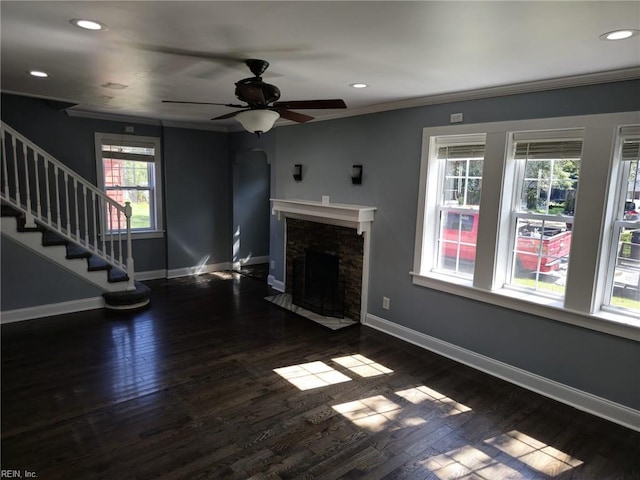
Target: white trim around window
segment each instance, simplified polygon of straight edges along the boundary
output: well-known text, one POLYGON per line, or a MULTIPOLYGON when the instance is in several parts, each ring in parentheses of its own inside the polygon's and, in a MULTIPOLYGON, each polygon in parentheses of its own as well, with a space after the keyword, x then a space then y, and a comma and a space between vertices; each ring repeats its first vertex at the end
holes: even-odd
POLYGON ((480 124, 470 124, 427 128, 423 129, 423 143, 413 271, 411 273, 414 284, 559 321, 635 340, 640 342, 640 318, 601 310, 602 294, 606 281, 611 234, 610 229, 615 193, 611 180, 613 154, 620 126, 640 123, 640 111, 609 114, 550 118, 480 124), (506 161, 514 132, 535 132, 543 138, 553 131, 564 130, 580 129, 583 133, 583 151, 581 163, 579 192, 575 208, 572 249, 564 300, 531 295, 505 287, 509 263, 510 237, 500 232, 510 232, 512 204, 516 187, 513 183, 515 163, 506 161), (433 138, 455 135, 474 135, 485 134, 485 153, 475 269, 472 283, 453 277, 432 272, 425 268, 429 261, 423 258, 432 218, 430 212, 436 200, 437 172, 429 171, 429 161, 433 138))
POLYGON ((138 240, 164 237, 163 222, 162 168, 161 157, 161 142, 159 137, 153 137, 136 135, 116 134, 95 132, 95 149, 97 184, 101 190, 105 192, 105 184, 102 145, 119 145, 132 147, 153 148, 153 156, 146 154, 141 155, 131 154, 113 154, 123 159, 136 160, 147 161, 152 158, 154 175, 151 190, 153 194, 152 205, 153 211, 151 215, 153 225, 148 229, 132 229, 132 238, 138 240))

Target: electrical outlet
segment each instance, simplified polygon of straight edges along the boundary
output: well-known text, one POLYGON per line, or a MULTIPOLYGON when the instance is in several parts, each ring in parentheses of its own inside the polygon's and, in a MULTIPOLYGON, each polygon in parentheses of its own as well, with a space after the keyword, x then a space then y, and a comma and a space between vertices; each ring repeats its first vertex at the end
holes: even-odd
POLYGON ((275 261, 273 260, 271 260, 270 265, 270 267, 272 270, 275 269, 275 261))
POLYGON ((390 306, 390 299, 387 297, 383 297, 382 309, 389 310, 390 306))

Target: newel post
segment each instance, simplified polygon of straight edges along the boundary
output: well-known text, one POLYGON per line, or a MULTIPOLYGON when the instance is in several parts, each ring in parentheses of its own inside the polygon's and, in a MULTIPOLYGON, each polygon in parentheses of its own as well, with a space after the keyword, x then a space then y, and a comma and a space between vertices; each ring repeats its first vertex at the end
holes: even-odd
POLYGON ((132 254, 132 247, 131 224, 132 209, 131 205, 129 201, 126 201, 124 209, 126 220, 127 261, 126 259, 128 281, 127 290, 135 290, 135 277, 134 262, 132 254))

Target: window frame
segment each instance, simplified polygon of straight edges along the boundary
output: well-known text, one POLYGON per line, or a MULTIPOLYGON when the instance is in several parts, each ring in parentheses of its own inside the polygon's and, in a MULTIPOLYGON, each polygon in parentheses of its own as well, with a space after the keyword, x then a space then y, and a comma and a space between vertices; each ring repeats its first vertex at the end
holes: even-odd
MULTIPOLYGON (((612 180, 611 184, 615 194, 614 209, 612 217, 611 230, 611 237, 609 249, 608 262, 602 307, 603 310, 616 313, 628 310, 623 307, 618 307, 610 304, 613 296, 614 278, 618 254, 620 231, 624 228, 631 228, 635 227, 640 228, 640 222, 624 219, 624 206, 627 199, 626 190, 624 193, 621 187, 628 182, 628 171, 625 175, 625 161, 622 157, 622 147, 625 139, 640 139, 640 121, 638 125, 630 126, 622 126, 618 129, 614 153, 614 159, 612 180), (617 217, 622 212, 622 218, 617 217)), ((636 161, 640 162, 640 158, 636 161)))
MULTIPOLYGON (((508 133, 508 153, 504 161, 514 163, 513 189, 511 202, 509 239, 508 263, 506 271, 504 288, 526 292, 529 295, 534 295, 557 300, 563 300, 564 292, 560 295, 556 295, 537 288, 541 273, 536 270, 536 288, 534 289, 518 286, 514 281, 518 236, 518 222, 522 219, 540 221, 544 224, 546 222, 557 222, 574 225, 574 215, 542 213, 529 212, 520 208, 522 200, 522 189, 526 174, 525 170, 527 158, 521 159, 516 157, 516 145, 521 142, 534 143, 539 143, 565 141, 579 141, 583 145, 584 129, 560 129, 537 131, 514 131, 508 133)), ((549 196, 551 196, 552 182, 549 182, 549 196)), ((541 250, 538 254, 538 261, 540 261, 542 254, 541 250)), ((577 203, 577 192, 574 201, 577 203)), ((547 203, 551 202, 549 197, 547 203)))
MULTIPOLYGON (((109 189, 105 185, 103 154, 102 144, 144 147, 154 147, 153 162, 145 162, 154 164, 153 175, 149 177, 151 186, 141 189, 150 191, 151 228, 145 229, 131 229, 133 239, 163 238, 164 234, 161 155, 161 138, 148 136, 95 132, 95 151, 97 182, 97 186, 106 194, 109 189)), ((140 190, 140 187, 121 187, 116 190, 140 190)))
POLYGON ((638 124, 638 111, 605 114, 531 119, 488 123, 428 127, 423 129, 423 135, 413 268, 410 273, 414 285, 449 293, 514 310, 631 339, 640 340, 640 323, 636 318, 608 311, 602 308, 602 303, 611 232, 606 226, 610 225, 613 211, 612 162, 616 131, 621 125, 638 124), (510 235, 511 211, 515 188, 512 181, 517 167, 516 162, 509 158, 511 134, 515 132, 534 131, 544 136, 548 132, 563 129, 584 129, 584 134, 580 176, 582 188, 587 182, 590 194, 576 197, 571 258, 564 301, 533 295, 505 287, 507 270, 510 265, 509 255, 510 235), (429 170, 429 160, 433 146, 432 137, 486 134, 485 153, 475 269, 473 282, 462 281, 458 278, 430 271, 428 254, 430 223, 434 221, 433 206, 437 198, 433 175, 429 170))
MULTIPOLYGON (((485 143, 485 138, 484 134, 464 134, 462 135, 439 135, 426 139, 426 145, 423 138, 423 154, 421 172, 421 180, 428 183, 430 189, 426 190, 426 184, 421 186, 420 194, 422 198, 420 202, 423 207, 422 212, 419 211, 418 228, 421 240, 420 244, 416 243, 416 257, 421 260, 413 266, 422 275, 449 276, 457 282, 470 285, 473 280, 467 276, 460 276, 452 272, 445 272, 437 269, 437 256, 440 216, 442 209, 440 202, 445 177, 444 172, 444 164, 437 157, 439 147, 453 145, 485 143), (424 198, 428 193, 428 198, 424 198)), ((460 210, 452 207, 446 210, 460 210)))

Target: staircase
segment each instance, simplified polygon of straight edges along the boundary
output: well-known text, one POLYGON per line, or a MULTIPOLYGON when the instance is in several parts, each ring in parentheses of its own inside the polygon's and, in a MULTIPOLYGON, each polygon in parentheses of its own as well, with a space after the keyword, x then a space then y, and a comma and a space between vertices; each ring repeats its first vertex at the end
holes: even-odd
POLYGON ((5 236, 77 275, 104 291, 105 308, 126 309, 139 308, 149 303, 150 289, 135 279, 130 226, 131 208, 128 202, 123 206, 111 199, 103 192, 7 125, 0 121, 2 182, 0 192, 2 224, 1 233, 5 236))

